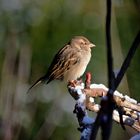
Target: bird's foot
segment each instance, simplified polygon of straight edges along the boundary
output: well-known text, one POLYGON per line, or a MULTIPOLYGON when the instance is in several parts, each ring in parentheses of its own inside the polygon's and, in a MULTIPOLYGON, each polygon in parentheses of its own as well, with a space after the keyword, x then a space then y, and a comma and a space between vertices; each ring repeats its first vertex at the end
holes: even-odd
POLYGON ((72 80, 68 81, 68 85, 72 85, 70 86, 75 87, 78 85, 81 85, 82 81, 82 79, 78 79, 80 80, 72 80))

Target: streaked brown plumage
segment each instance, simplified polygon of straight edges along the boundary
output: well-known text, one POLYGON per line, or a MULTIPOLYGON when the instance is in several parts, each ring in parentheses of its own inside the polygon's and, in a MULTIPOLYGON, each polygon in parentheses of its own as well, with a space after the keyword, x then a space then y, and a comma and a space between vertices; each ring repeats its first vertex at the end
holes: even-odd
POLYGON ((70 42, 58 51, 58 52, 55 56, 49 68, 47 73, 44 76, 40 78, 30 87, 28 91, 33 87, 43 82, 48 84, 50 82, 55 79, 60 80, 68 81, 72 80, 76 80, 78 78, 83 75, 90 60, 91 56, 91 48, 95 46, 95 45, 91 43, 88 39, 82 36, 74 36, 76 37, 72 38, 70 42))

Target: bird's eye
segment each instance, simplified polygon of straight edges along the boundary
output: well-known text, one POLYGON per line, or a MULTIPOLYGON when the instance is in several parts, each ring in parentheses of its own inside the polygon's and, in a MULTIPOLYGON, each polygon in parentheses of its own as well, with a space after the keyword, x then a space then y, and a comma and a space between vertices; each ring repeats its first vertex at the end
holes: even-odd
POLYGON ((83 42, 82 40, 81 45, 86 45, 86 42, 83 42))

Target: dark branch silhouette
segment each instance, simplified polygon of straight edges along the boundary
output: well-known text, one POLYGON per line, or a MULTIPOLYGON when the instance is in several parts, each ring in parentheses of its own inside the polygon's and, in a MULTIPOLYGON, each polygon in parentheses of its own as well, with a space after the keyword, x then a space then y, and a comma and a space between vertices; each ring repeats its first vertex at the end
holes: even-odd
POLYGON ((107 0, 107 8, 106 23, 106 41, 107 53, 107 57, 108 71, 108 84, 110 90, 114 85, 114 80, 115 76, 114 78, 113 65, 112 51, 111 44, 111 0, 107 0))
POLYGON ((124 63, 123 63, 119 72, 116 78, 115 83, 115 89, 112 90, 115 91, 119 85, 119 84, 121 81, 126 71, 129 66, 132 59, 135 53, 137 48, 139 47, 140 41, 140 31, 139 31, 135 38, 131 47, 129 50, 129 51, 126 58, 125 57, 124 63))
POLYGON ((114 108, 115 105, 113 99, 113 93, 112 89, 114 88, 115 83, 114 79, 115 80, 113 69, 113 60, 112 56, 111 39, 111 27, 110 29, 111 23, 111 0, 107 0, 107 7, 106 24, 106 40, 107 52, 107 56, 108 74, 108 82, 109 90, 106 98, 103 98, 101 102, 101 108, 97 116, 95 123, 93 125, 92 131, 91 135, 90 140, 95 140, 96 138, 99 127, 101 126, 101 131, 102 129, 101 135, 102 133, 102 139, 104 140, 108 140, 110 136, 112 125, 112 115, 114 108))

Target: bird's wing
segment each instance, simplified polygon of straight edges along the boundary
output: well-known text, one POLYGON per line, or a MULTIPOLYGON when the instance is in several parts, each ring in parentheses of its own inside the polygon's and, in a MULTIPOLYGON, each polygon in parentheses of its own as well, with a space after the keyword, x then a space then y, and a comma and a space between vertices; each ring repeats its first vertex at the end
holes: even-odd
POLYGON ((70 47, 72 46, 67 45, 63 48, 56 54, 46 75, 47 78, 48 76, 48 80, 47 83, 48 83, 54 79, 57 79, 62 80, 65 72, 69 70, 70 68, 71 67, 76 64, 79 63, 80 60, 77 54, 78 54, 77 50, 76 50, 72 48, 70 47))

